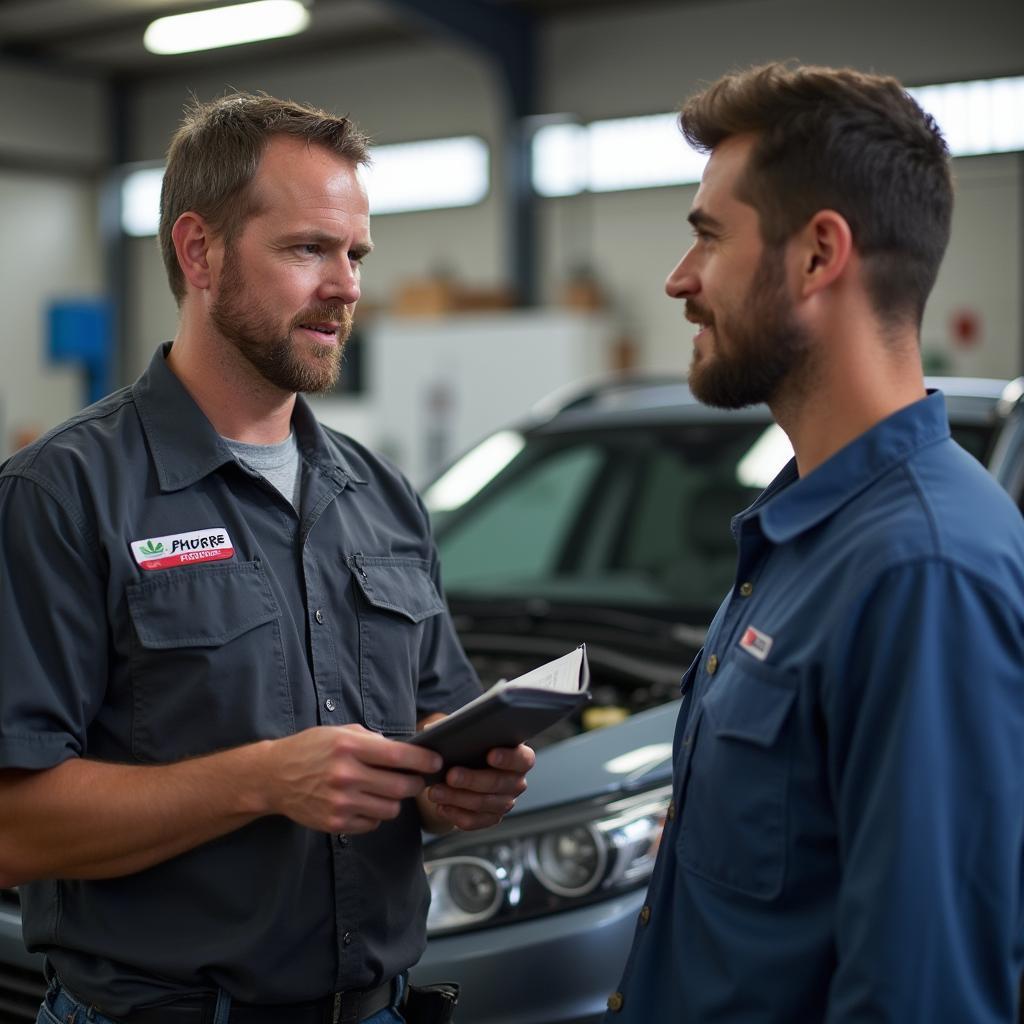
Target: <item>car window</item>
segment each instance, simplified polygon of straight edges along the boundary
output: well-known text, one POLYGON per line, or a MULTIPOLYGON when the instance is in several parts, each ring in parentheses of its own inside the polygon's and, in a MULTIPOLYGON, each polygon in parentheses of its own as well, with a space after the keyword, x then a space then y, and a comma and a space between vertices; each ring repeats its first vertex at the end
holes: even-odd
POLYGON ((993 439, 993 428, 988 425, 958 425, 954 423, 951 427, 951 434, 954 440, 979 461, 986 462, 993 439))
POLYGON ((760 423, 718 424, 628 429, 576 436, 535 437, 484 491, 439 525, 437 535, 447 591, 454 596, 535 597, 593 605, 653 607, 712 612, 731 583, 736 561, 729 520, 756 497, 760 489, 739 483, 738 466, 766 427, 760 423))
POLYGON ((461 518, 459 528, 445 532, 441 550, 447 589, 503 587, 554 575, 569 532, 581 514, 581 507, 596 475, 605 460, 605 454, 595 445, 581 444, 550 452, 514 475, 514 486, 501 488, 492 500, 481 503, 476 514, 461 518))

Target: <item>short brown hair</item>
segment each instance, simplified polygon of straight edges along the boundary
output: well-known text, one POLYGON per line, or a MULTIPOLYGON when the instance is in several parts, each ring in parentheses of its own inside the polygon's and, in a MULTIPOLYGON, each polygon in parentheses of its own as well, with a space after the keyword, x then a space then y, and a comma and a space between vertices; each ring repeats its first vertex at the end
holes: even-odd
POLYGON ((895 78, 845 69, 794 65, 788 62, 768 64, 725 76, 684 104, 679 121, 686 139, 697 149, 708 152, 729 136, 752 132, 759 136, 736 194, 759 212, 763 240, 770 246, 781 246, 820 209, 834 209, 848 221, 856 248, 865 262, 866 286, 878 317, 888 325, 912 318, 918 326, 949 239, 953 199, 948 148, 934 120, 920 108, 895 78))
POLYGON ((357 165, 369 163, 369 139, 346 117, 337 117, 319 109, 290 101, 283 101, 263 93, 234 92, 208 103, 193 102, 186 110, 184 120, 170 142, 161 193, 159 239, 171 289, 179 305, 185 295, 185 284, 170 231, 181 214, 189 210, 202 216, 214 230, 232 240, 255 209, 250 187, 269 139, 278 135, 304 139, 308 144, 322 146, 357 165))

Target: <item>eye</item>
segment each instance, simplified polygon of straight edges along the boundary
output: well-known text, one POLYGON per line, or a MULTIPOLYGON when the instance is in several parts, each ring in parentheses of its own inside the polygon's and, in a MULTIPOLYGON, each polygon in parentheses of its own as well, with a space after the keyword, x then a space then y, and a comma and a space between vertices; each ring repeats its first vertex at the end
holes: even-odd
POLYGON ((295 247, 304 255, 319 255, 322 250, 320 243, 302 243, 295 247))

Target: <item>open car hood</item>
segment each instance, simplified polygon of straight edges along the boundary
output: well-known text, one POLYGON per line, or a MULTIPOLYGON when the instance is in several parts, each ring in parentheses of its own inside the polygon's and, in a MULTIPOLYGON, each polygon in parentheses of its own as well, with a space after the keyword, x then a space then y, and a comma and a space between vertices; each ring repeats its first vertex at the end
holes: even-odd
POLYGON ((671 778, 672 739, 680 703, 674 701, 632 716, 621 723, 590 731, 538 751, 536 766, 528 776, 529 787, 517 801, 513 814, 533 812, 551 806, 575 802, 618 790, 624 794, 658 784, 671 778))

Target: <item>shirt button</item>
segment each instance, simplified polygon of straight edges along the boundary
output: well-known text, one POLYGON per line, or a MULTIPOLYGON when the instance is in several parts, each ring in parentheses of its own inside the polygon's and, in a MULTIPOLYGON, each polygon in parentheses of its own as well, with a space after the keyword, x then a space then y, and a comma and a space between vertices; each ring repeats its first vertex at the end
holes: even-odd
POLYGON ((640 912, 640 923, 645 926, 648 924, 651 916, 651 909, 649 905, 645 905, 640 912))
POLYGON ((340 847, 347 848, 350 842, 349 837, 345 834, 338 834, 336 837, 337 843, 340 847))
POLYGON ((345 946, 349 946, 353 940, 353 936, 351 932, 345 932, 342 939, 342 944, 345 946))
POLYGON ((624 1000, 622 994, 618 992, 614 992, 608 997, 607 1004, 608 1010, 612 1012, 618 1012, 622 1009, 624 1000))
POLYGON ((329 698, 325 700, 324 705, 325 709, 329 712, 335 711, 336 707, 336 703, 333 699, 329 698))
POLYGON ((708 675, 714 675, 717 669, 719 662, 717 655, 711 654, 707 660, 706 667, 708 675))
POLYGON ((739 590, 740 595, 745 598, 751 596, 753 589, 753 583, 746 581, 740 585, 739 590))
POLYGON ((318 624, 322 624, 324 620, 323 612, 318 608, 315 613, 315 619, 318 624))

